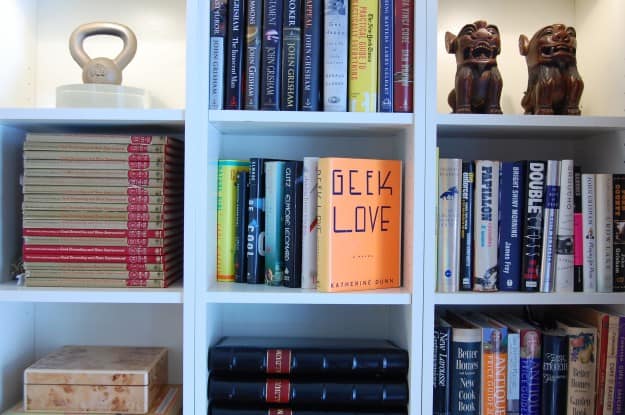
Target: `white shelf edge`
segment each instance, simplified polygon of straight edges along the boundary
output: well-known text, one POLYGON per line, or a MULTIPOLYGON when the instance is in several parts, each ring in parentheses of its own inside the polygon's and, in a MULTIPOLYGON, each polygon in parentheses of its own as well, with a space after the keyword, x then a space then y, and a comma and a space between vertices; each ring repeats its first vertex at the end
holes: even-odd
POLYGON ((346 126, 361 125, 379 125, 412 126, 414 116, 412 113, 390 113, 340 112, 277 111, 257 111, 235 110, 209 110, 209 122, 225 123, 229 122, 236 123, 247 123, 270 124, 278 122, 292 124, 337 124, 346 126))
POLYGON ((619 129, 625 129, 625 117, 609 116, 567 116, 555 115, 551 116, 539 115, 506 115, 478 114, 442 114, 438 113, 436 117, 436 125, 440 127, 469 126, 496 128, 508 127, 513 128, 523 127, 532 128, 581 128, 604 129, 614 130, 619 129))
POLYGON ((625 293, 590 293, 586 292, 566 293, 535 293, 513 292, 493 292, 491 293, 462 292, 458 293, 436 293, 433 297, 433 305, 483 305, 488 306, 525 305, 598 305, 625 304, 625 293))
POLYGON ((181 109, 134 109, 84 108, 0 108, 0 125, 8 125, 27 126, 32 124, 43 123, 50 125, 62 125, 66 124, 83 125, 141 125, 145 124, 158 125, 183 126, 185 119, 185 111, 181 109))
POLYGON ((58 303, 121 303, 144 304, 183 304, 183 285, 181 281, 176 282, 166 289, 150 288, 99 288, 29 287, 18 286, 14 281, 0 283, 0 302, 35 302, 58 303))

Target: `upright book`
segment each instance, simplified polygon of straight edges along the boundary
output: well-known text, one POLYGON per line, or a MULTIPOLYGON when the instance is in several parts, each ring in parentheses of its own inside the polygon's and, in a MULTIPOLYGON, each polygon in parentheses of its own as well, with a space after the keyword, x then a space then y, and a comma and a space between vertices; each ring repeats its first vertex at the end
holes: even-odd
POLYGON ((303 288, 311 289, 316 287, 317 275, 317 173, 318 157, 304 157, 303 164, 302 226, 302 243, 301 247, 302 255, 302 279, 301 284, 303 288))
POLYGON ((614 277, 613 282, 613 289, 616 293, 625 291, 625 175, 621 174, 614 174, 613 179, 613 268, 614 277))
POLYGON ((393 112, 393 78, 394 74, 393 69, 393 57, 394 13, 393 6, 395 0, 379 0, 379 28, 378 32, 379 42, 379 49, 378 70, 377 79, 378 89, 377 93, 378 103, 377 107, 379 112, 393 112))
POLYGON ((265 185, 266 192, 265 199, 265 284, 269 285, 278 286, 283 284, 284 274, 284 219, 283 215, 284 195, 284 189, 283 185, 285 170, 285 161, 270 161, 266 162, 265 185))
POLYGON ((230 0, 228 3, 228 18, 226 53, 226 60, 225 71, 226 75, 224 109, 236 110, 242 108, 242 88, 243 84, 242 79, 242 71, 244 59, 243 52, 244 52, 245 24, 244 26, 246 0, 230 0))
POLYGON ((344 291, 399 287, 401 282, 402 162, 398 160, 361 159, 336 158, 319 158, 318 169, 318 275, 317 288, 321 291, 344 291))
POLYGON ((394 0, 394 52, 393 69, 394 73, 393 108, 394 112, 413 112, 413 88, 414 24, 414 0, 394 0))
POLYGON ((580 166, 574 166, 574 278, 573 283, 575 292, 583 292, 583 230, 582 207, 582 175, 580 166))
POLYGON ((348 16, 349 0, 324 0, 325 7, 324 12, 323 60, 324 64, 323 72, 324 76, 323 91, 323 111, 343 112, 347 111, 348 60, 348 44, 349 22, 348 16))
POLYGON ((250 159, 249 178, 248 220, 247 229, 246 252, 246 279, 248 283, 255 284, 259 284, 264 283, 265 243, 265 163, 266 159, 254 157, 250 159))
POLYGON ((246 282, 247 277, 245 268, 247 263, 246 256, 246 244, 248 216, 247 218, 248 207, 249 189, 248 181, 249 171, 240 171, 237 175, 236 191, 237 193, 235 223, 236 232, 235 243, 235 281, 241 283, 246 282))
POLYGON ((541 414, 560 415, 567 415, 567 405, 566 401, 568 385, 567 377, 568 373, 568 359, 569 341, 568 336, 564 330, 558 329, 544 331, 542 335, 542 377, 541 400, 541 414))
POLYGON ((499 289, 505 291, 519 291, 521 278, 521 258, 522 228, 525 188, 524 184, 525 176, 525 166, 523 162, 503 162, 501 169, 500 210, 499 256, 498 263, 499 289))
POLYGON ((302 51, 302 39, 301 35, 302 29, 302 0, 286 0, 283 12, 283 34, 282 57, 281 94, 280 109, 288 111, 297 111, 300 106, 300 91, 301 75, 300 66, 302 51))
MULTIPOLYGON (((329 409, 325 410, 313 409, 302 409, 287 407, 277 407, 273 406, 265 408, 259 408, 253 407, 249 408, 233 407, 225 405, 211 404, 209 408, 209 415, 407 415, 407 410, 399 408, 395 409, 377 409, 373 410, 367 409, 335 409, 337 410, 329 409)), ((2 415, 14 415, 10 413, 2 415)))
POLYGON ((349 112, 377 112, 377 91, 378 55, 378 24, 379 12, 378 0, 350 0, 349 51, 349 80, 348 84, 349 112))
POLYGON ((281 0, 263 0, 263 15, 262 26, 263 30, 261 60, 261 73, 260 110, 280 110, 281 86, 281 51, 283 35, 282 30, 283 4, 281 0))
POLYGON ((583 292, 596 292, 597 285, 596 272, 596 220, 595 193, 596 179, 595 174, 582 174, 582 220, 583 242, 583 292))
POLYGON ((473 254, 474 250, 473 239, 474 228, 473 223, 474 194, 475 174, 475 166, 473 161, 463 161, 462 166, 461 214, 460 241, 460 291, 471 291, 473 286, 473 254))
POLYGON ((459 290, 460 239, 461 209, 460 193, 462 168, 462 159, 456 159, 440 158, 438 164, 439 168, 438 183, 439 194, 438 199, 438 208, 437 257, 438 264, 437 269, 437 292, 454 292, 459 290))
POLYGON ((302 213, 303 161, 286 161, 285 166, 283 180, 283 186, 284 190, 283 195, 282 213, 283 223, 283 250, 284 264, 283 285, 292 288, 302 288, 302 213))
POLYGON ((224 97, 224 79, 225 41, 227 30, 228 5, 227 0, 211 0, 210 7, 210 17, 209 74, 209 109, 213 109, 218 110, 223 109, 224 97))
POLYGON ((574 189, 574 165, 573 160, 561 160, 560 165, 560 196, 556 246, 555 292, 574 292, 574 219, 575 200, 574 189))
POLYGON ((259 98, 260 90, 262 34, 262 26, 263 0, 247 0, 245 56, 243 92, 244 99, 243 108, 247 110, 258 110, 260 105, 260 100, 259 98))
POLYGON ((540 280, 540 292, 555 292, 556 253, 557 227, 559 210, 560 190, 560 182, 559 178, 560 168, 560 162, 557 160, 548 160, 547 165, 544 198, 543 240, 541 259, 540 280))
POLYGON ((450 398, 452 377, 451 379, 451 369, 450 364, 452 363, 451 356, 452 328, 450 324, 442 319, 438 319, 435 325, 434 332, 434 355, 433 399, 434 403, 433 412, 434 415, 451 415, 451 402, 450 398))
POLYGON ((613 231, 613 179, 612 174, 601 173, 596 175, 595 201, 596 207, 596 266, 597 288, 597 292, 613 292, 613 249, 612 245, 613 231))
POLYGON ((491 160, 476 160, 476 169, 474 224, 475 228, 474 237, 474 262, 473 291, 498 291, 498 285, 498 237, 499 215, 499 182, 500 162, 491 160))
POLYGON ((526 172, 526 204, 524 213, 523 224, 522 264, 521 275, 521 291, 534 292, 539 292, 541 259, 542 251, 544 194, 546 179, 546 163, 543 161, 528 161, 526 172))
POLYGON ((303 0, 303 21, 302 44, 302 73, 300 106, 302 111, 318 111, 322 109, 321 102, 322 89, 321 80, 323 64, 322 54, 323 42, 322 36, 323 24, 323 0, 303 0))

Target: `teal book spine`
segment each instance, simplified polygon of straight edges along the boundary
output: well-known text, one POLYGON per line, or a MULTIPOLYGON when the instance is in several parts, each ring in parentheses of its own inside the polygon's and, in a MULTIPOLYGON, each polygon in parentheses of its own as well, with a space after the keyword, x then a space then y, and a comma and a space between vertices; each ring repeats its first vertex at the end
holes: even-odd
POLYGON ((283 222, 282 214, 283 210, 284 192, 282 184, 284 180, 285 162, 281 161, 272 161, 266 163, 265 176, 265 189, 266 193, 265 200, 265 284, 275 286, 279 286, 283 284, 284 275, 283 222))

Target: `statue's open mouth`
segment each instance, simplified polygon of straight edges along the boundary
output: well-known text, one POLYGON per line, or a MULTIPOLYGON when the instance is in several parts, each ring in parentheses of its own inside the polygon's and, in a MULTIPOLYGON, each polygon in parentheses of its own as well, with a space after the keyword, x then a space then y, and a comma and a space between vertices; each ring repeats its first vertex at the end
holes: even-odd
POLYGON ((496 55, 496 50, 489 45, 484 43, 481 43, 474 47, 465 49, 464 58, 466 59, 470 59, 485 60, 494 58, 496 55))
POLYGON ((554 46, 545 46, 541 48, 541 54, 546 57, 557 55, 575 55, 575 48, 571 48, 570 46, 566 45, 556 45, 554 46))

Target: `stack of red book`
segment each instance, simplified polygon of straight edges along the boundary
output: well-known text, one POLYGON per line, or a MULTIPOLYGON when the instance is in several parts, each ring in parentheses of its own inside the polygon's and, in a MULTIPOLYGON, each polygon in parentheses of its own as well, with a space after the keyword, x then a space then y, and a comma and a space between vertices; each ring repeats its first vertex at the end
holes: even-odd
POLYGON ((165 287, 182 276, 184 142, 171 137, 158 136, 85 135, 70 134, 28 134, 24 146, 23 211, 23 257, 27 286, 100 287, 165 287))

